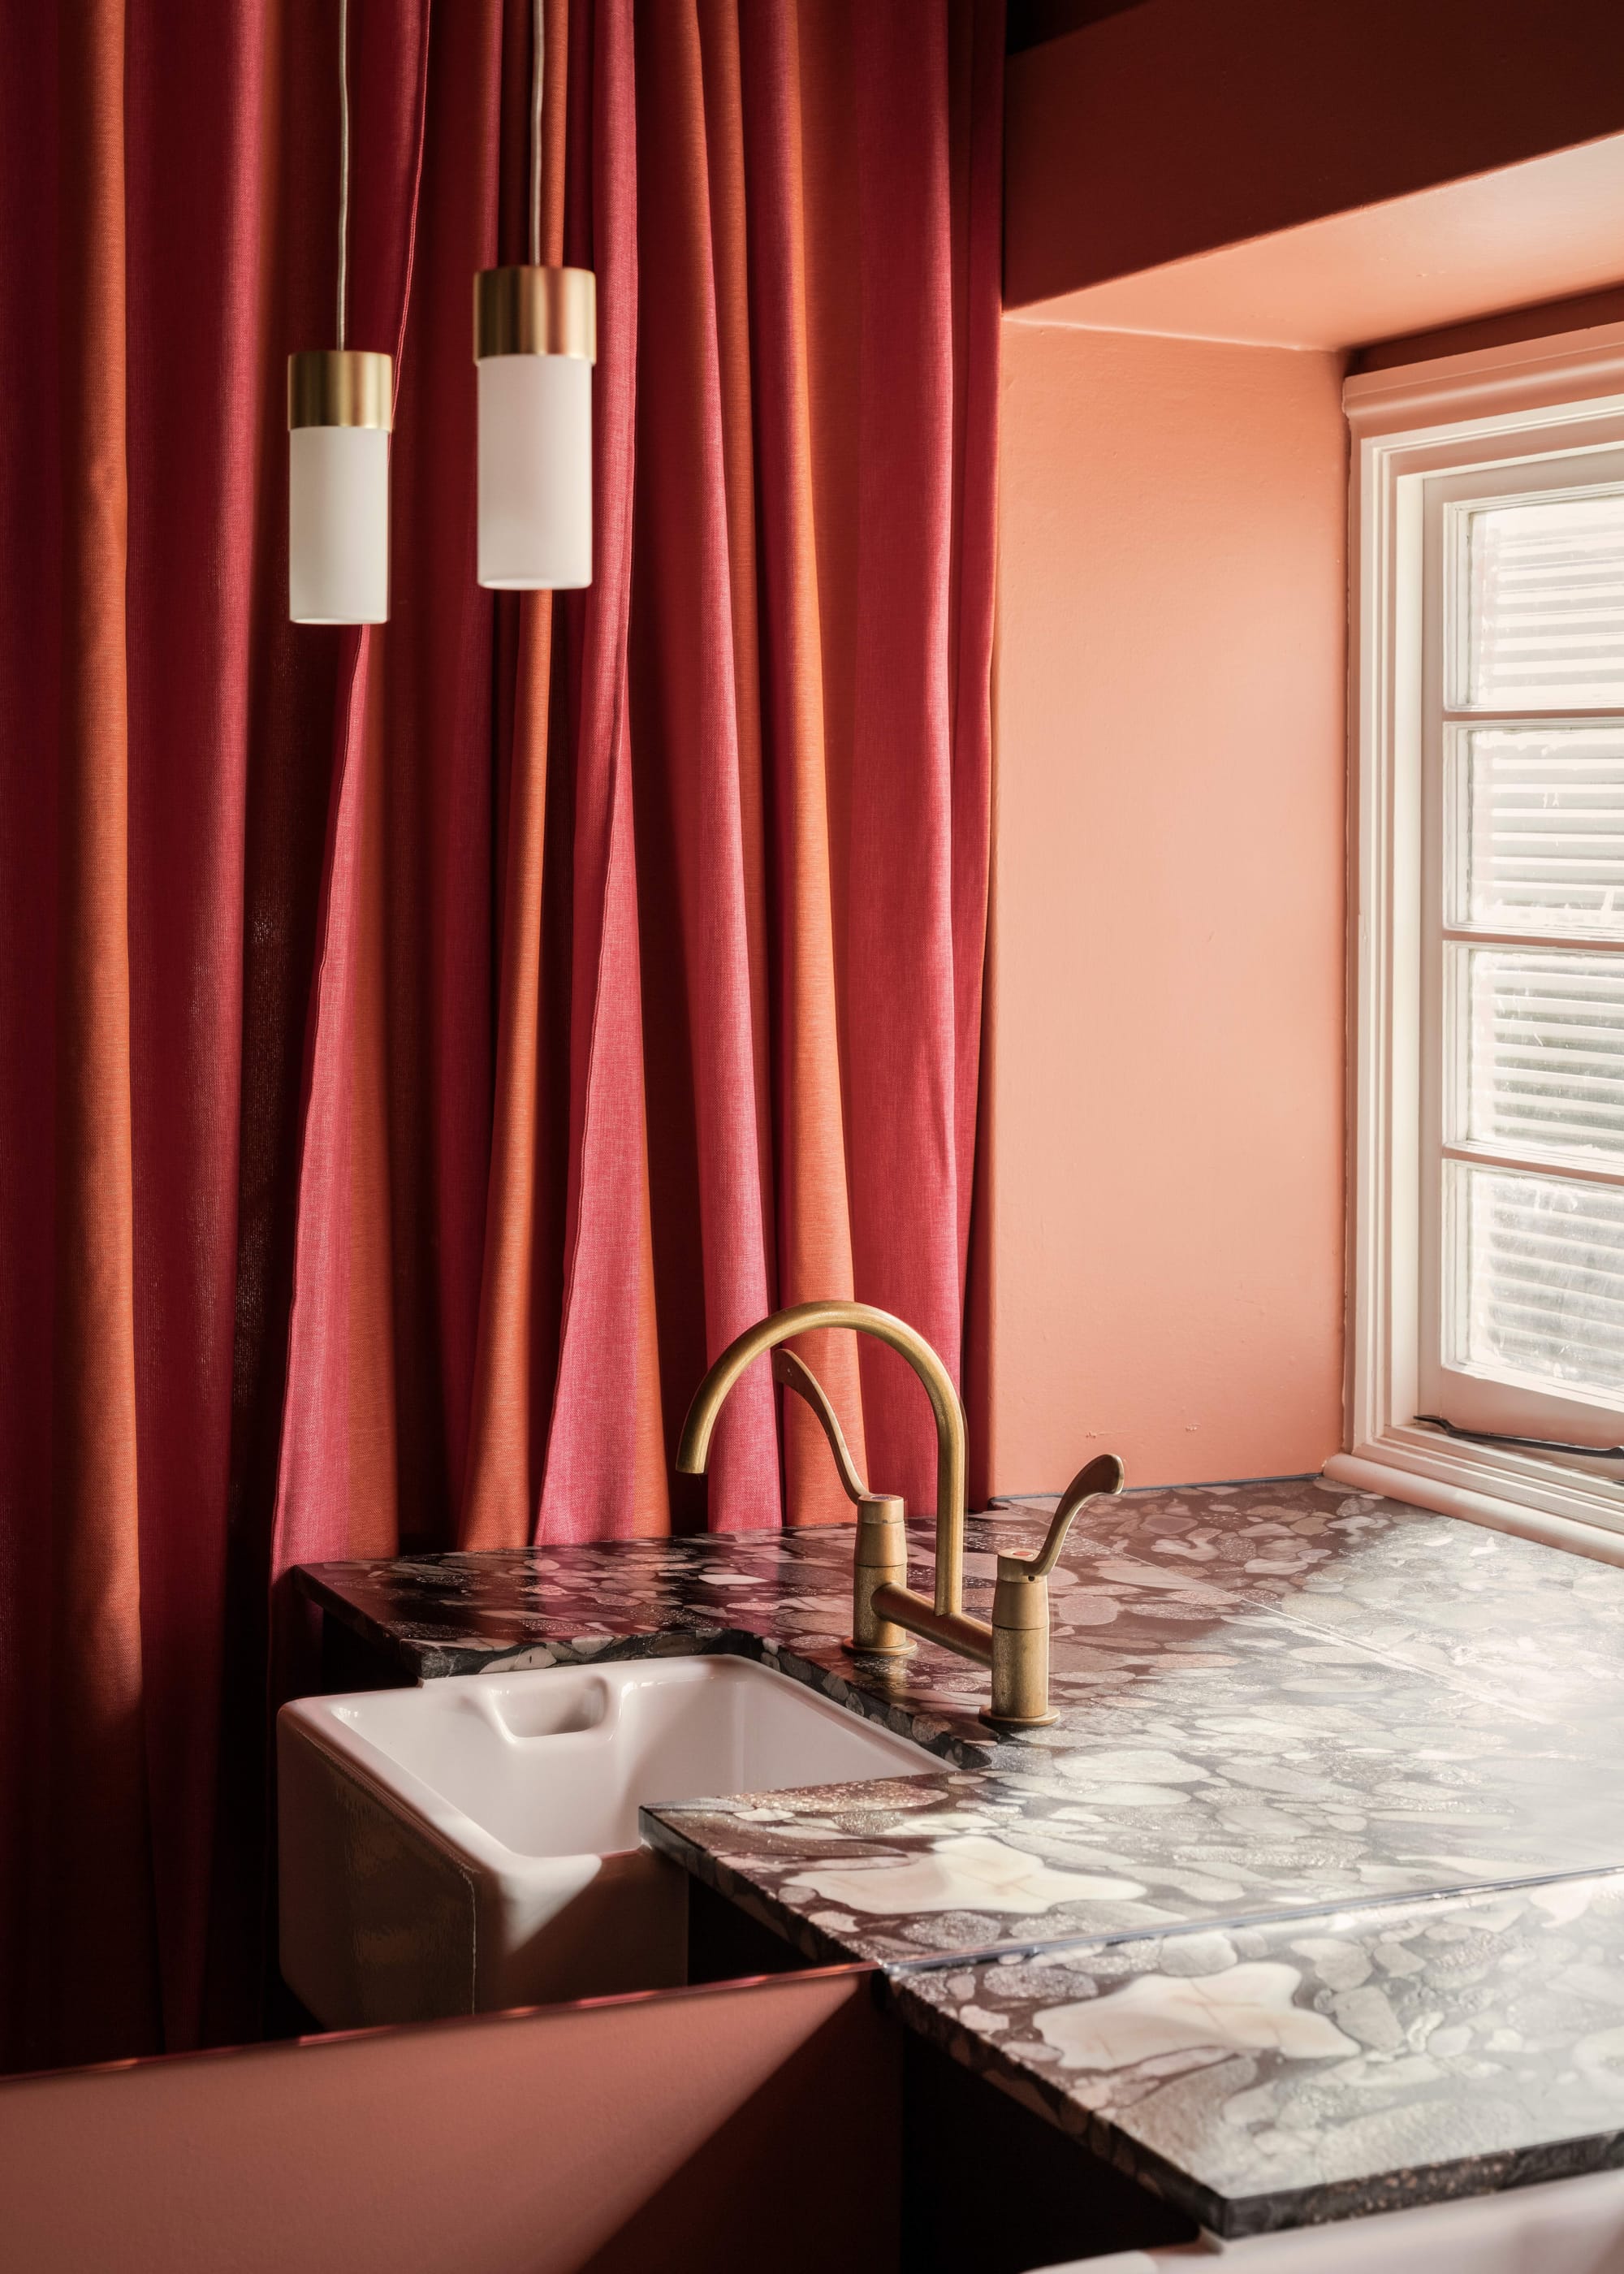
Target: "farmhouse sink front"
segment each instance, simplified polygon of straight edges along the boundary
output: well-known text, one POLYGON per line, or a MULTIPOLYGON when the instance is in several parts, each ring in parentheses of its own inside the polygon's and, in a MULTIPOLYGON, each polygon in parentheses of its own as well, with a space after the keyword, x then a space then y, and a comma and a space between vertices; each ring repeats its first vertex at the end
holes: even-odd
POLYGON ((940 1766, 927 1753, 766 1667, 721 1654, 442 1679, 416 1689, 303 1699, 283 1708, 278 1721, 282 1969, 291 1988, 327 2028, 353 2027, 673 1985, 686 1979, 688 1875, 638 1844, 639 1805, 911 1774, 940 1766))

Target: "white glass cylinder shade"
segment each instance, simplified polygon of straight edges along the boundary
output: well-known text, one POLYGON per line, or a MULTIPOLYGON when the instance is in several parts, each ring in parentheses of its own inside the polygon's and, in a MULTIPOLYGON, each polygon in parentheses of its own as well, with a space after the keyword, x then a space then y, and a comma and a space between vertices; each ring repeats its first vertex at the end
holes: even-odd
POLYGON ((293 621, 312 624, 369 624, 387 621, 388 612, 388 433, 379 426, 304 425, 289 433, 289 612, 293 621))
POLYGON ((592 574, 591 483, 591 363, 581 355, 523 352, 492 355, 478 361, 478 482, 477 576, 480 585, 498 589, 579 589, 590 584, 592 574))
POLYGON ((316 350, 296 352, 289 360, 289 614, 294 621, 312 624, 367 624, 386 621, 388 611, 388 459, 393 413, 393 359, 374 350, 316 350))

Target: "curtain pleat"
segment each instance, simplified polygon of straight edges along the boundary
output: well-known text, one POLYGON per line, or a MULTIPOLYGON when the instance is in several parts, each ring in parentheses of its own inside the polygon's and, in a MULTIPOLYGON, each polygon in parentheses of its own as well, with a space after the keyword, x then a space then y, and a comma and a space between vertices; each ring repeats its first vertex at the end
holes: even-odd
MULTIPOLYGON (((823 511, 816 471, 810 334, 816 321, 808 245, 807 140, 796 11, 778 5, 750 16, 743 45, 743 152, 750 224, 748 282, 754 343, 760 567, 760 669, 767 689, 762 732, 770 781, 771 858, 776 886, 771 945, 772 1137, 778 1173, 775 1234, 782 1303, 854 1293, 835 913, 824 644, 826 619, 840 617, 819 583, 819 535, 823 511)), ((783 1407, 786 1500, 802 1521, 847 1521, 847 1510, 817 1422, 799 1399, 783 1407)), ((856 1347, 849 1336, 808 1337, 806 1358, 831 1395, 860 1468, 867 1457, 856 1347)))
POLYGON ((63 796, 58 779, 66 623, 59 472, 64 404, 59 388, 56 139, 62 117, 56 12, 12 11, 7 20, 12 72, 28 88, 43 129, 41 144, 0 132, 0 192, 9 230, 0 241, 0 328, 8 340, 34 342, 34 352, 14 358, 11 416, 31 447, 0 451, 0 544, 7 561, 25 565, 9 581, 0 615, 0 2021, 7 2058, 19 2063, 48 2056, 53 2038, 39 1935, 55 1859, 47 1859, 52 1641, 52 1345, 56 1270, 56 847, 63 796), (26 1846, 37 1861, 26 1871, 15 1860, 26 1846))
POLYGON ((254 673, 255 448, 267 403, 259 230, 267 82, 258 11, 220 11, 192 4, 131 15, 124 102, 131 126, 124 198, 130 538, 126 584, 131 767, 128 855, 133 1133, 136 1388, 145 1722, 166 2038, 185 2044, 199 2029, 221 1712, 222 1622, 231 1449, 233 1314, 237 1269, 243 968, 244 823, 254 673), (176 540, 195 529, 219 532, 212 544, 176 540))
MULTIPOLYGON (((475 584, 472 272, 526 256, 531 0, 351 0, 350 343, 396 354, 391 621, 365 632, 287 624, 285 356, 333 338, 337 140, 335 0, 94 0, 55 11, 3 0, 10 70, 0 86, 0 318, 20 340, 13 411, 28 447, 0 459, 0 2022, 12 2066, 219 2042, 274 2028, 271 1713, 320 1671, 290 1568, 327 1558, 846 1518, 816 1426, 758 1369, 734 1393, 703 1483, 670 1472, 686 1403, 709 1359, 775 1304, 844 1294, 898 1310, 960 1367, 973 1186, 987 864, 1003 15, 998 0, 547 0, 545 252, 598 273, 594 584, 580 594, 492 597, 475 584)), ((876 1486, 929 1504, 935 1442, 917 1384, 888 1354, 827 1335, 807 1347, 876 1486)))
POLYGON ((39 1922, 45 2025, 72 2059, 91 2059, 152 2026, 154 1902, 145 1752, 136 1412, 128 844, 130 787, 126 584, 128 472, 126 441, 124 26, 115 0, 95 0, 62 20, 62 148, 78 157, 60 176, 59 254, 80 286, 60 302, 60 381, 64 429, 79 444, 61 459, 62 610, 56 834, 54 1298, 51 1314, 50 1704, 42 1828, 51 1859, 49 1900, 39 1922))
MULTIPOLYGON (((745 293, 737 24, 733 9, 680 4, 639 17, 639 77, 662 94, 639 121, 641 320, 652 343, 636 408, 640 469, 632 705, 640 886, 648 914, 650 1016, 659 1030, 650 1058, 655 1126, 685 1126, 685 1191, 659 1191, 662 1216, 680 1212, 690 1251, 664 1279, 683 1359, 717 1351, 774 1306, 766 1070, 755 1044, 766 1035, 761 758, 756 690, 753 462, 748 361, 740 333, 745 293)), ((733 1529, 778 1522, 778 1448, 771 1377, 763 1366, 739 1387, 723 1416, 710 1460, 711 1521, 733 1529)), ((685 1401, 681 1370, 672 1385, 677 1424, 685 1401)))

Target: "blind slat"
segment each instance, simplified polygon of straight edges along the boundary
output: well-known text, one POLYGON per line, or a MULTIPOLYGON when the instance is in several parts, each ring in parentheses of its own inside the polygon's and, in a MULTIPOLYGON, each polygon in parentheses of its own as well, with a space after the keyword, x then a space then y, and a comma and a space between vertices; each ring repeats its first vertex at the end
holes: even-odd
POLYGON ((1455 878, 1453 922, 1495 930, 1585 932, 1624 938, 1624 727, 1555 727, 1466 730, 1455 741, 1449 761, 1459 787, 1447 803, 1458 820, 1460 841, 1452 847, 1455 878))
POLYGON ((1469 515, 1469 704, 1508 708, 1598 707, 1624 697, 1624 495, 1609 495, 1477 509, 1469 515))
POLYGON ((1465 1300, 1455 1326, 1455 1362, 1588 1394, 1615 1405, 1624 1401, 1624 1191, 1567 1179, 1447 1163, 1445 1172, 1454 1201, 1449 1216, 1465 1261, 1465 1300))

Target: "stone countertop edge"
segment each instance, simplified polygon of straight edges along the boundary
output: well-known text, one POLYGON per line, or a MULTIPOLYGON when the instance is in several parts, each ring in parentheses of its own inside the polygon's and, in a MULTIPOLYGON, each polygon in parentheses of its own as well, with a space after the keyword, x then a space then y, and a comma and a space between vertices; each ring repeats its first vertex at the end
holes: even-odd
POLYGON ((998 2039, 928 2004, 916 1994, 916 1976, 937 1969, 937 1961, 912 1969, 895 1966, 880 1969, 880 1995, 903 2022, 959 2062, 1042 2116, 1095 2156, 1227 2243, 1429 2204, 1497 2194, 1554 2180, 1615 2169, 1624 2164, 1624 2111, 1619 2127, 1486 2152, 1473 2152, 1304 2185, 1286 2185, 1244 2195, 1222 2192, 1135 2135, 1125 2124, 1079 2105, 1058 2082, 1005 2061, 998 2039))
POLYGON ((880 1995, 906 2024, 955 2059, 1036 2112, 1099 2158, 1225 2242, 1507 2191, 1554 2180, 1612 2170, 1624 2164, 1624 2128, 1492 2152, 1467 2155, 1324 2182, 1233 2197, 1218 2192, 1110 2120, 1080 2107, 1064 2091, 1003 2065, 996 2042, 960 2026, 939 2027, 943 2016, 914 2001, 905 1969, 881 1969, 880 1995))

